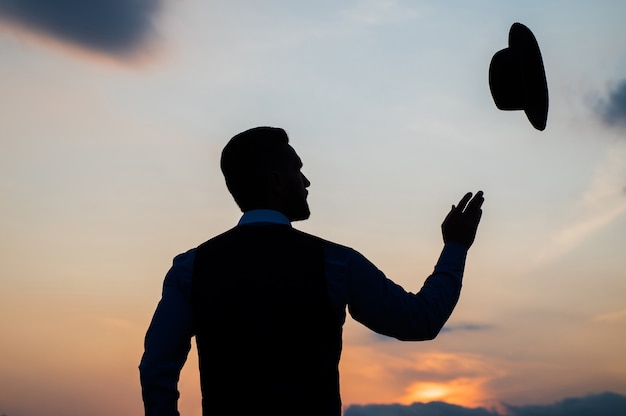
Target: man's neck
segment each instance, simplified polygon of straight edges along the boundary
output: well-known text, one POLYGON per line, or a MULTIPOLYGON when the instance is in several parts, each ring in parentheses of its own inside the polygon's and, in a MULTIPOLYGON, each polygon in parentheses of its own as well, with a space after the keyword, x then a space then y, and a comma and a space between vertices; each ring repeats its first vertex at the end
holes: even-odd
POLYGON ((287 217, 282 213, 278 211, 269 209, 253 209, 245 212, 239 220, 238 225, 245 225, 257 223, 271 223, 276 224, 291 225, 291 223, 287 217))

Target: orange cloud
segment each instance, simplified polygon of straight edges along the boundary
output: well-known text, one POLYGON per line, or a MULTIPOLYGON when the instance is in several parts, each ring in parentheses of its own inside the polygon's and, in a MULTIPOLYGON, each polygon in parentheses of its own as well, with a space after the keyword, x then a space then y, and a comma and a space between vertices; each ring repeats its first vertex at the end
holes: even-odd
POLYGON ((624 320, 626 319, 626 309, 618 310, 597 315, 593 317, 593 321, 602 322, 614 322, 624 320))
POLYGON ((341 382, 343 403, 347 406, 351 404, 387 404, 391 403, 410 404, 416 402, 442 401, 467 407, 478 407, 497 408, 497 403, 489 386, 492 381, 504 375, 504 371, 496 367, 485 358, 479 355, 466 353, 449 353, 433 350, 416 352, 415 344, 408 345, 411 350, 407 353, 407 344, 391 342, 387 344, 353 346, 347 345, 344 350, 341 367, 341 382))
POLYGON ((404 390, 405 394, 398 397, 397 402, 404 404, 410 404, 416 402, 443 401, 449 403, 467 407, 493 407, 494 401, 488 385, 493 379, 501 376, 503 372, 497 369, 482 357, 474 354, 462 353, 446 353, 435 351, 415 355, 414 369, 422 378, 407 385, 404 390))

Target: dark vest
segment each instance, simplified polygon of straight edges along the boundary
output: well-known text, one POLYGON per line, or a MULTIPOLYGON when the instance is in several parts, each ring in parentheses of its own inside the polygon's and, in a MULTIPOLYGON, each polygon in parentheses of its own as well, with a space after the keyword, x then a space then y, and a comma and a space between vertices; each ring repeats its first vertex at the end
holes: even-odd
POLYGON ((249 225, 236 227, 204 243, 197 248, 192 285, 192 303, 200 365, 201 386, 203 399, 203 415, 327 415, 338 416, 341 412, 338 366, 341 349, 341 325, 331 305, 326 285, 324 259, 325 241, 283 225, 249 225))

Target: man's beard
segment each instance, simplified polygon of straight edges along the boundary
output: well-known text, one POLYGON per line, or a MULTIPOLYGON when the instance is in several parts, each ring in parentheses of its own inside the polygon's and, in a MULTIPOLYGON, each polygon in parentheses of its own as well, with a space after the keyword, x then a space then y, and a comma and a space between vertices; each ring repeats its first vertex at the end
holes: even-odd
POLYGON ((308 203, 306 199, 304 199, 297 201, 293 201, 295 202, 290 208, 288 215, 290 221, 299 221, 308 219, 310 216, 310 209, 308 203))

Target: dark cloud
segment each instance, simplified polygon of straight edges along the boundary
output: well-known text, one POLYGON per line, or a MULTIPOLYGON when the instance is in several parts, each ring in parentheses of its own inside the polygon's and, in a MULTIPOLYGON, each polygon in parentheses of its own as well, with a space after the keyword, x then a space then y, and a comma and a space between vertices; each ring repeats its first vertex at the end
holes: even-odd
POLYGON ((425 403, 416 403, 409 405, 390 404, 388 405, 357 405, 349 406, 345 411, 344 416, 441 416, 498 416, 498 414, 481 408, 467 408, 440 402, 425 403))
MULTIPOLYGON (((516 406, 504 405, 510 416, 621 416, 626 415, 626 396, 608 392, 601 394, 575 398, 568 398, 556 403, 548 405, 536 405, 516 406)), ((386 405, 354 405, 347 408, 344 416, 433 416, 437 415, 456 416, 499 416, 497 412, 481 408, 467 408, 440 402, 432 402, 430 403, 415 403, 411 405, 400 405, 396 404, 386 405)))
POLYGON ((608 92, 607 97, 600 100, 596 108, 598 114, 604 123, 611 126, 615 126, 626 127, 626 78, 618 83, 608 92))
POLYGON ((606 416, 622 416, 626 415, 626 396, 607 392, 607 393, 578 398, 568 398, 551 405, 513 407, 515 406, 506 406, 512 416, 595 416, 599 415, 606 416))
POLYGON ((492 329, 493 327, 489 325, 480 324, 476 324, 466 323, 468 324, 447 325, 442 328, 441 332, 448 332, 469 331, 483 331, 492 329))
POLYGON ((59 39, 79 45, 85 48, 116 55, 131 53, 140 48, 153 32, 153 18, 159 10, 163 0, 0 0, 0 18, 46 33, 59 39))
MULTIPOLYGON (((492 325, 466 323, 464 324, 446 325, 441 329, 440 333, 450 332, 467 331, 483 331, 493 329, 492 325)), ((394 341, 395 338, 373 332, 368 335, 376 341, 384 341, 382 342, 390 341, 394 341)))

